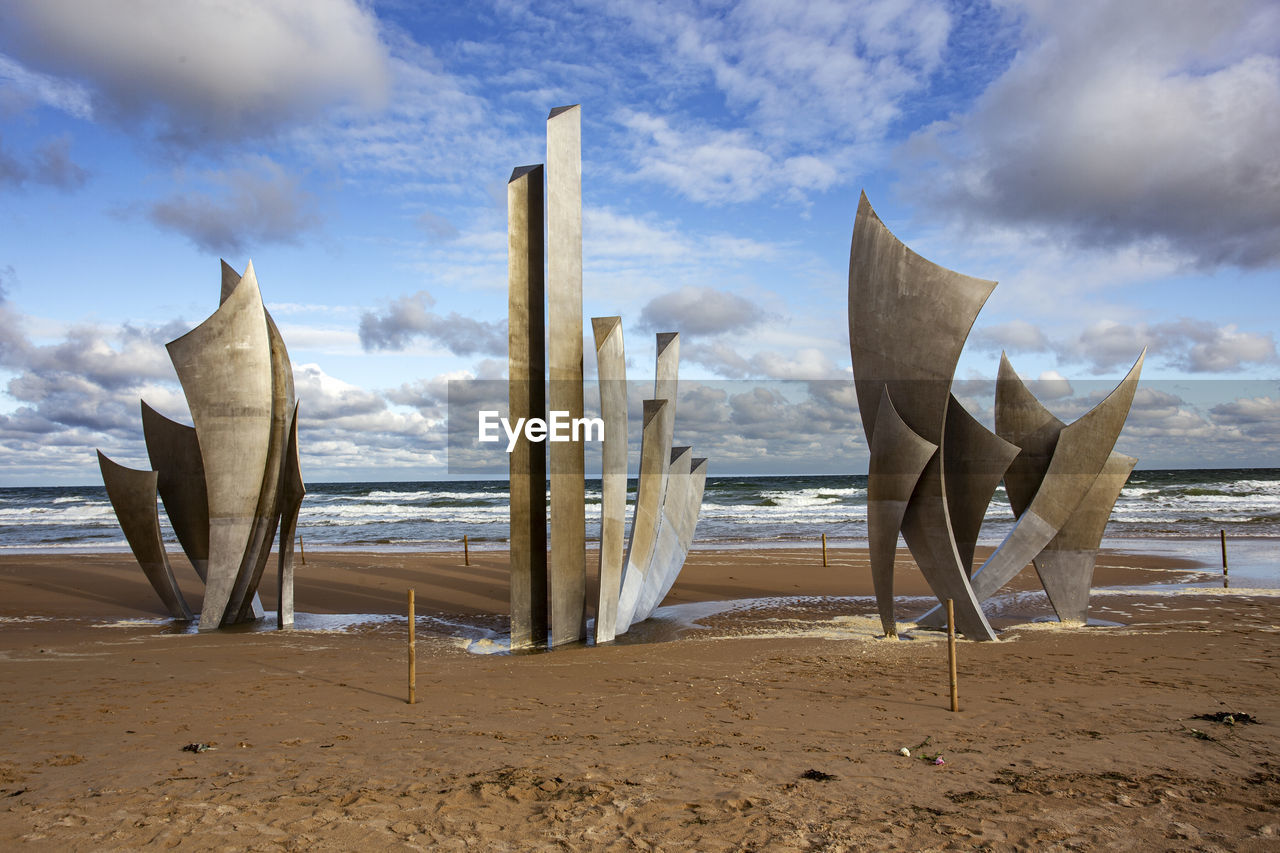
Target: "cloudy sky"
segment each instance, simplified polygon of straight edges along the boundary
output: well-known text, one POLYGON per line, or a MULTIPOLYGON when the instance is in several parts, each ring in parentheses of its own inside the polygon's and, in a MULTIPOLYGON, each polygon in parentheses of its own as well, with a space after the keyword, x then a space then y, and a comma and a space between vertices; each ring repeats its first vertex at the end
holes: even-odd
POLYGON ((301 404, 304 470, 309 480, 420 479, 446 475, 448 381, 504 377, 506 292, 505 183, 514 166, 544 161, 546 113, 558 104, 583 104, 585 316, 622 315, 632 377, 652 376, 655 331, 681 330, 683 378, 676 439, 712 456, 712 473, 865 470, 866 458, 851 388, 846 309, 848 244, 860 189, 896 233, 926 258, 998 282, 960 361, 964 403, 985 418, 1001 349, 1063 420, 1078 416, 1149 346, 1143 384, 1120 447, 1151 467, 1280 464, 1280 295, 1280 7, 1270 0, 1081 0, 794 2, 355 2, 351 0, 113 0, 6 0, 0 21, 0 485, 97 483, 95 446, 126 464, 144 465, 138 398, 181 420, 187 411, 163 345, 205 319, 218 304, 220 257, 240 270, 250 258, 292 356, 301 404))

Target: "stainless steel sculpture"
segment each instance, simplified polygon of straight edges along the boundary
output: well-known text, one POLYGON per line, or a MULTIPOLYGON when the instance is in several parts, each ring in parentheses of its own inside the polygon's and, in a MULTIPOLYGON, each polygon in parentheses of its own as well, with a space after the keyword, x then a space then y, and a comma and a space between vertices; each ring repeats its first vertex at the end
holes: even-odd
POLYGON ((201 630, 220 627, 226 615, 237 622, 238 610, 227 611, 254 531, 255 516, 271 441, 272 378, 270 348, 265 313, 251 264, 240 282, 213 315, 195 329, 167 345, 189 405, 201 447, 209 499, 210 529, 210 556, 205 598, 201 614, 201 630))
POLYGON ((199 443, 195 429, 167 418, 142 401, 141 408, 144 439, 152 467, 158 474, 158 490, 176 537, 193 568, 203 582, 207 577, 209 546, 209 525, 208 500, 199 443))
POLYGON ((157 472, 138 470, 119 465, 98 451, 98 461, 108 496, 128 542, 145 575, 171 615, 180 621, 191 621, 194 617, 177 584, 163 544, 157 508, 157 472))
POLYGON ((897 637, 896 620, 893 607, 894 573, 898 537, 908 505, 923 471, 938 449, 938 445, 919 436, 897 414, 887 388, 882 388, 873 432, 869 440, 870 450, 867 497, 869 558, 879 614, 886 637, 897 637))
POLYGON ((1098 407, 1075 424, 1085 423, 1086 427, 1069 427, 1050 413, 1030 392, 1003 353, 997 380, 995 423, 997 432, 1023 449, 1005 476, 1006 489, 1013 512, 1020 519, 1033 509, 1043 490, 1047 495, 1057 481, 1063 481, 1057 501, 1065 504, 1086 489, 1054 537, 1033 560, 1051 602, 1061 622, 1085 622, 1094 563, 1109 514, 1137 460, 1111 450, 1131 402, 1143 358, 1132 368, 1128 377, 1098 407), (1072 439, 1077 432, 1088 432, 1082 439, 1072 439))
MULTIPOLYGON (((509 300, 508 305, 509 367, 509 418, 545 418, 545 315, 543 166, 516 167, 508 183, 509 300)), ((547 547, 546 452, 542 444, 531 443, 522 432, 509 456, 511 649, 518 650, 546 644, 548 622, 547 601, 548 579, 547 547)))
POLYGON ((621 317, 592 318, 593 335, 595 340, 601 416, 605 424, 601 450, 602 459, 600 548, 598 570, 598 603, 596 611, 595 638, 597 643, 612 641, 616 637, 618 603, 625 557, 625 517, 627 485, 628 428, 625 358, 621 317))
MULTIPOLYGON (((566 413, 570 420, 584 417, 582 318, 582 247, 580 111, 579 105, 553 108, 547 122, 547 197, 549 365, 550 373, 549 409, 566 413)), ((585 472, 584 443, 579 440, 551 443, 549 454, 552 528, 550 576, 551 646, 586 640, 585 472)))
MULTIPOLYGON (((890 578, 898 530, 880 526, 898 515, 897 499, 908 499, 901 511, 901 534, 938 600, 953 599, 958 630, 973 639, 995 639, 995 635, 972 592, 957 544, 945 489, 944 433, 953 375, 965 338, 996 282, 969 277, 938 266, 909 250, 879 220, 864 193, 861 197, 851 244, 849 283, 849 318, 852 364, 863 427, 874 454, 893 453, 893 445, 875 440, 881 399, 889 399, 904 428, 935 448, 915 482, 907 490, 909 467, 893 471, 894 483, 881 485, 883 464, 868 476, 869 524, 877 523, 871 555, 873 578, 890 578), (895 503, 888 508, 871 510, 871 496, 890 495, 895 503)), ((893 608, 881 599, 881 612, 887 633, 892 633, 886 616, 893 608)))
MULTIPOLYGON (((868 506, 870 556, 879 612, 886 635, 896 634, 892 586, 897 537, 901 535, 939 601, 953 600, 958 629, 972 639, 996 639, 980 604, 1034 559, 1062 621, 1084 621, 1094 557, 1111 507, 1134 461, 1111 452, 1131 404, 1143 356, 1110 396, 1069 428, 1048 414, 1002 360, 996 405, 997 433, 986 429, 950 394, 955 367, 967 334, 996 283, 966 276, 931 263, 908 249, 880 221, 863 193, 851 243, 849 283, 850 344, 859 408, 870 451, 868 506), (985 511, 1002 476, 1019 519, 1003 543, 979 569, 972 571, 974 550, 985 511)), ((940 605, 916 621, 933 626, 940 621, 940 605)))
POLYGON ((301 473, 300 458, 298 450, 297 425, 298 406, 296 402, 290 420, 289 437, 281 483, 280 516, 281 520, 278 561, 277 610, 277 628, 284 628, 294 625, 294 541, 301 505, 306 492, 301 473))
MULTIPOLYGON (((1005 476, 1006 489, 1018 520, 1001 545, 972 577, 973 590, 979 601, 987 599, 1033 561, 1040 569, 1046 548, 1060 553, 1048 557, 1049 573, 1039 572, 1042 584, 1062 622, 1085 622, 1094 557, 1111 508, 1124 482, 1115 483, 1120 469, 1129 458, 1112 451, 1131 405, 1145 353, 1145 349, 1124 379, 1103 401, 1070 425, 1064 425, 1037 401, 1009 365, 1007 358, 1002 358, 996 397, 996 425, 1009 440, 1020 441, 1025 450, 1005 476), (1097 483, 1110 462, 1111 468, 1104 483, 1097 483), (1082 518, 1072 525, 1078 512, 1082 518)), ((917 621, 926 625, 941 624, 941 608, 934 608, 917 621)), ((1131 466, 1123 472, 1126 480, 1131 466)))
MULTIPOLYGON (((278 527, 287 539, 280 548, 278 620, 282 626, 292 623, 292 539, 304 490, 298 463, 293 375, 281 334, 264 308, 251 262, 242 276, 223 262, 220 308, 199 327, 166 345, 191 408, 194 429, 169 420, 142 403, 144 431, 158 489, 183 550, 206 586, 199 627, 202 632, 264 615, 256 592, 278 527)), ((130 525, 117 507, 122 526, 130 525)))
MULTIPOLYGON (((621 317, 592 318, 604 430, 602 445, 601 545, 595 627, 595 642, 609 642, 651 613, 674 582, 692 541, 706 477, 705 459, 693 461, 687 452, 676 456, 684 478, 668 498, 668 470, 671 463, 679 346, 677 333, 659 334, 654 400, 645 400, 638 491, 630 538, 624 543, 628 455, 626 374, 621 317)), ((545 450, 521 437, 509 457, 511 484, 511 649, 516 650, 547 644, 553 647, 586 639, 585 510, 585 462, 583 441, 551 442, 549 478, 545 450), (550 560, 547 564, 545 483, 550 479, 550 560)), ((547 124, 546 208, 547 212, 546 344, 550 371, 549 409, 573 419, 583 416, 580 108, 575 106, 552 109, 547 124)), ((508 185, 509 249, 509 418, 543 417, 542 242, 543 166, 516 168, 508 185)))

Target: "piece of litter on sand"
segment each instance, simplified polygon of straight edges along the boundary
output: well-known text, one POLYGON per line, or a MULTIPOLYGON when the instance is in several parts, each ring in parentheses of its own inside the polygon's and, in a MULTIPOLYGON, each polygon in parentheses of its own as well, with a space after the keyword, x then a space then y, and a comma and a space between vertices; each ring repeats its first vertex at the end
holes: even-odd
POLYGON ((182 751, 187 751, 195 753, 202 753, 216 748, 210 744, 204 743, 190 743, 182 747, 182 751))
POLYGON ((942 756, 938 754, 934 759, 932 763, 936 766, 944 765, 946 763, 942 756))
POLYGON ((908 747, 903 747, 899 750, 899 754, 905 757, 911 757, 911 751, 908 747))
POLYGON ((1257 724, 1258 720, 1248 713, 1240 712, 1229 712, 1221 711, 1219 712, 1193 715, 1192 719, 1202 720, 1222 723, 1229 726, 1233 726, 1239 724, 1257 724))

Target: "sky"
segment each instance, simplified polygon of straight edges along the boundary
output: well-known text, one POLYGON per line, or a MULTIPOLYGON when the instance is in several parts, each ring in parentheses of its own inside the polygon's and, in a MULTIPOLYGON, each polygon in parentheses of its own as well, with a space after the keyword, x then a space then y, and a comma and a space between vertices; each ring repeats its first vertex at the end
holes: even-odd
POLYGON ((628 2, 180 0, 5 0, 0 22, 0 486, 98 483, 95 447, 124 464, 147 468, 138 399, 181 421, 190 417, 164 346, 217 308, 222 258, 241 271, 250 260, 292 358, 300 407, 300 451, 307 480, 417 480, 469 474, 448 452, 450 381, 481 380, 501 389, 506 369, 506 182, 514 166, 544 162, 546 114, 557 105, 582 104, 584 317, 621 315, 636 409, 653 374, 655 332, 681 331, 681 386, 675 433, 719 474, 865 472, 867 455, 851 383, 847 309, 848 245, 861 190, 895 234, 929 260, 999 284, 978 318, 957 369, 959 399, 989 425, 995 374, 1002 350, 1057 416, 1069 422, 1095 403, 1148 347, 1141 387, 1118 447, 1145 468, 1280 466, 1280 156, 1280 6, 1269 0, 1080 0, 796 2, 628 2))

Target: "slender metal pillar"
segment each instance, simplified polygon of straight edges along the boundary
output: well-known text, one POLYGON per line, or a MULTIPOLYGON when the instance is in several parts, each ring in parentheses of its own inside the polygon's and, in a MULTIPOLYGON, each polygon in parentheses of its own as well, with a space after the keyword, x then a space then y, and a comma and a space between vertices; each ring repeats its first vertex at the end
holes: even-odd
POLYGON ((625 553, 625 524, 628 448, 626 370, 621 317, 592 318, 596 352, 601 414, 604 425, 602 448, 602 492, 598 603, 595 627, 596 643, 608 642, 616 637, 617 608, 625 553))
MULTIPOLYGON (((575 105, 552 109, 547 122, 548 325, 550 374, 549 411, 564 412, 569 421, 584 417, 583 382, 582 245, 580 107, 575 105)), ((584 441, 549 441, 551 500, 550 625, 552 646, 586 640, 585 474, 584 441)))
MULTIPOLYGON (((509 417, 513 423, 518 418, 546 418, 546 391, 544 233, 544 169, 540 164, 515 168, 508 184, 509 294, 509 417)), ((510 595, 511 649, 516 650, 546 645, 548 620, 547 510, 546 499, 547 464, 545 443, 531 443, 522 433, 509 456, 510 490, 510 595)))
POLYGON ((617 634, 625 633, 633 621, 656 548, 662 507, 662 486, 669 470, 671 441, 670 422, 661 415, 670 402, 666 400, 644 400, 644 407, 640 467, 631 533, 628 543, 617 613, 617 634))
POLYGON ((278 564, 277 628, 284 628, 294 625, 294 544, 300 507, 306 491, 301 473, 297 439, 298 407, 295 402, 290 423, 289 434, 281 486, 281 513, 278 564))

